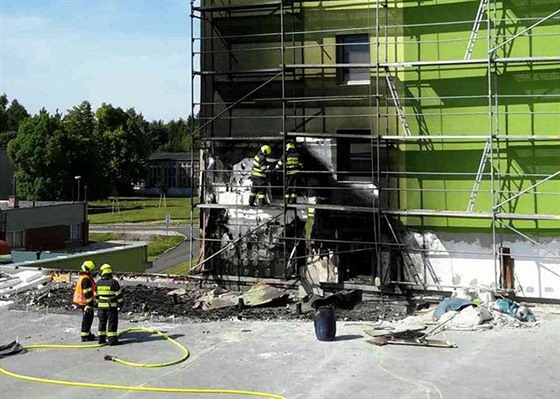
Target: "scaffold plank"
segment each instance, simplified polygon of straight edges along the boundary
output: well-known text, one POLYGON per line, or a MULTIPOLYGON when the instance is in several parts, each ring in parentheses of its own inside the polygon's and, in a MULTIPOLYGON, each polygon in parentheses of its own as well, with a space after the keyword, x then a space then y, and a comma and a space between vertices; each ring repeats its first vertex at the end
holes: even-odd
POLYGON ((280 7, 282 1, 267 1, 245 4, 217 5, 192 7, 193 11, 202 12, 209 12, 232 11, 241 11, 273 9, 280 7))

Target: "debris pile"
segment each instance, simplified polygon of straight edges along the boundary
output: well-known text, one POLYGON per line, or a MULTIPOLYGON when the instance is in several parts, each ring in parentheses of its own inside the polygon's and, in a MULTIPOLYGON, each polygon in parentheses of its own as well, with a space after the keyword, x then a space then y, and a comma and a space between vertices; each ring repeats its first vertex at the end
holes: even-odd
POLYGON ((0 277, 0 309, 6 310, 16 307, 16 300, 13 299, 20 294, 31 290, 38 295, 46 289, 46 284, 52 280, 50 276, 40 271, 29 270, 25 270, 14 274, 3 274, 0 277))
MULTIPOLYGON (((325 298, 313 298, 302 305, 294 291, 276 287, 263 283, 255 284, 245 291, 236 291, 218 287, 200 288, 199 282, 185 281, 180 283, 171 281, 142 281, 137 278, 122 278, 121 283, 125 293, 121 316, 136 321, 149 319, 154 320, 180 319, 201 321, 240 320, 312 320, 314 315, 313 300, 317 305, 331 302, 337 309, 337 319, 341 321, 361 321, 398 320, 406 315, 407 303, 395 301, 369 301, 361 302, 361 292, 358 298, 353 292, 347 297, 353 300, 352 307, 344 303, 343 296, 338 294, 325 298)), ((32 280, 38 282, 46 279, 52 281, 23 292, 19 291, 4 298, 19 309, 43 312, 75 313, 79 311, 72 303, 74 284, 69 274, 50 276, 43 273, 41 279, 32 280)))
POLYGON ((395 322, 382 320, 372 326, 374 328, 363 331, 372 338, 368 342, 379 346, 388 344, 426 346, 436 347, 453 348, 457 347, 454 343, 448 340, 439 340, 427 339, 432 335, 446 330, 461 331, 475 331, 488 330, 494 328, 531 328, 540 325, 530 309, 526 306, 507 298, 500 298, 484 303, 479 299, 469 299, 453 297, 442 300, 433 311, 430 309, 418 311, 416 315, 410 316, 395 322), (425 332, 429 327, 433 327, 429 331, 425 332))

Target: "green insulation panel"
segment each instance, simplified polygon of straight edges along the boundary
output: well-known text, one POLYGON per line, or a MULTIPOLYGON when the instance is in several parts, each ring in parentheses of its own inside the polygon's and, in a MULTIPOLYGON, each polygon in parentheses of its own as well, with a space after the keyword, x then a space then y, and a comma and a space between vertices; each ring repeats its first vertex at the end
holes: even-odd
MULTIPOLYGON (((382 176, 391 176, 380 183, 388 192, 387 206, 394 209, 417 209, 466 211, 486 145, 486 141, 441 139, 432 136, 494 136, 473 207, 474 212, 490 212, 496 204, 506 201, 501 213, 560 215, 560 176, 551 179, 513 200, 508 199, 560 170, 560 141, 519 139, 528 136, 558 136, 560 123, 560 65, 558 61, 536 62, 544 57, 560 57, 560 13, 542 21, 558 9, 558 0, 490 1, 485 6, 477 33, 473 34, 479 1, 463 0, 391 1, 378 5, 373 1, 285 1, 283 19, 278 8, 210 13, 214 30, 204 23, 201 31, 215 39, 203 41, 202 69, 222 72, 280 68, 282 64, 319 64, 312 68, 297 68, 286 72, 286 97, 357 96, 351 101, 286 103, 287 130, 314 133, 336 133, 343 129, 357 129, 382 135, 402 135, 406 133, 385 74, 392 77, 411 135, 432 137, 422 141, 399 141, 383 147, 382 176), (371 81, 366 84, 349 85, 341 81, 341 69, 330 66, 341 62, 340 43, 348 35, 365 35, 370 44, 371 81), (458 63, 468 57, 472 63, 458 63), (285 24, 282 42, 281 21, 285 24), (472 52, 466 54, 471 42, 472 52), (418 62, 432 64, 416 66, 418 62)), ((228 113, 229 119, 216 122, 210 134, 227 136, 276 135, 282 130, 281 102, 265 100, 281 95, 280 81, 276 80, 253 97, 254 103, 237 107, 228 113)), ((201 116, 210 117, 267 79, 256 75, 236 79, 229 74, 202 78, 203 100, 224 105, 201 106, 201 116)), ((411 227, 474 231, 488 231, 492 223, 490 219, 435 217, 403 217, 403 222, 411 227)), ((506 222, 518 229, 546 234, 560 232, 560 221, 523 221, 506 222)), ((238 1, 234 4, 271 3, 255 1, 238 1)))

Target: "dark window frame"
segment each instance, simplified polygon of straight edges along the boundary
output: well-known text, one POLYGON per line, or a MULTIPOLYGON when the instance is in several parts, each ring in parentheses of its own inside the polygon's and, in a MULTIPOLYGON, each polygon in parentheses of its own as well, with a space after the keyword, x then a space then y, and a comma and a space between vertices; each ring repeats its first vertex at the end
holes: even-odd
MULTIPOLYGON (((370 38, 368 34, 353 34, 351 35, 340 35, 336 36, 337 51, 336 52, 336 64, 360 63, 371 64, 371 51, 370 38), (353 63, 348 52, 352 48, 356 50, 354 56, 359 58, 363 56, 363 60, 359 60, 353 63), (366 53, 361 55, 357 52, 359 51, 366 53)), ((346 85, 369 85, 371 81, 371 77, 370 68, 337 68, 337 79, 339 84, 346 85)))
POLYGON ((373 158, 372 149, 372 143, 370 139, 350 138, 344 138, 343 134, 356 135, 371 135, 371 130, 367 129, 337 129, 336 163, 337 181, 341 182, 364 183, 373 183, 372 173, 371 175, 373 158), (367 148, 369 151, 364 151, 356 152, 361 148, 367 148))

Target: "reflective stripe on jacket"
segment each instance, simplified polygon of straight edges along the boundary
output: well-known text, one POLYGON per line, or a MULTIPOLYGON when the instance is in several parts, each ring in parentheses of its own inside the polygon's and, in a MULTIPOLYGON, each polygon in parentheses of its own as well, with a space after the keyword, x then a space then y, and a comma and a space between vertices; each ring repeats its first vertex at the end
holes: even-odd
POLYGON ((93 306, 95 303, 95 297, 94 295, 96 287, 95 281, 93 279, 89 274, 80 274, 74 293, 73 299, 73 303, 80 306, 93 306))
POLYGON ((262 177, 266 177, 266 174, 268 167, 266 156, 260 152, 253 158, 252 174, 253 176, 262 177))
MULTIPOLYGON (((300 169, 299 155, 297 151, 291 150, 286 153, 285 157, 286 161, 286 175, 293 175, 299 173, 300 169)), ((281 169, 283 166, 283 158, 277 163, 276 169, 281 169)))
POLYGON ((122 294, 122 290, 119 284, 115 279, 111 278, 102 278, 97 282, 96 297, 99 309, 114 308, 120 307, 123 301, 122 294))

